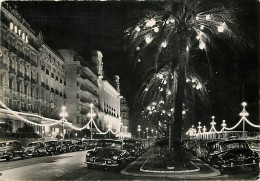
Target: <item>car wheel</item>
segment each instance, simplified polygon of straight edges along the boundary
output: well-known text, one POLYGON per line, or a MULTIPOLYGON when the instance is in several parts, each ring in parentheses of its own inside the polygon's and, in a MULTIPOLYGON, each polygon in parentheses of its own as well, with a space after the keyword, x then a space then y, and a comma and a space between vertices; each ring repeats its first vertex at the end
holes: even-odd
POLYGON ((6 160, 11 161, 14 159, 14 154, 12 153, 10 153, 8 157, 7 156, 6 160))
POLYGON ((22 153, 21 158, 24 159, 25 159, 26 156, 25 153, 22 153))
POLYGON ((223 172, 224 174, 225 170, 221 163, 219 163, 219 170, 222 174, 223 172))

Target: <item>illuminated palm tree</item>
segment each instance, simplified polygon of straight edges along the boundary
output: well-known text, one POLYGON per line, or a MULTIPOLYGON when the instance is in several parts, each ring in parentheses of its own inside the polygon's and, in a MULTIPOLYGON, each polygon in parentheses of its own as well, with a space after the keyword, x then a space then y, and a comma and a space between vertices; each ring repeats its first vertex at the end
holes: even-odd
POLYGON ((176 75, 177 81, 171 85, 176 85, 177 89, 174 101, 175 110, 173 128, 173 146, 175 153, 177 163, 180 163, 180 150, 182 126, 183 121, 182 116, 184 97, 185 82, 187 77, 186 72, 186 68, 190 59, 191 50, 202 50, 207 53, 208 48, 211 44, 212 37, 216 36, 221 38, 225 36, 233 38, 236 38, 231 30, 236 26, 235 13, 234 15, 235 6, 229 1, 224 1, 220 0, 216 1, 202 0, 176 0, 166 3, 157 3, 161 6, 154 10, 146 11, 144 17, 136 24, 132 27, 126 30, 130 37, 130 45, 131 59, 140 62, 141 57, 148 56, 154 63, 154 69, 156 74, 160 61, 166 61, 163 57, 167 56, 168 64, 171 70, 171 74, 176 75))

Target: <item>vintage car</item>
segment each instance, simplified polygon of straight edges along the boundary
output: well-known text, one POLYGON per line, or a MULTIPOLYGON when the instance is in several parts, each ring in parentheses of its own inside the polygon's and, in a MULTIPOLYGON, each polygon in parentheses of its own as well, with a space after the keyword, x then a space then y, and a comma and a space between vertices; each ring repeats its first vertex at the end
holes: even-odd
POLYGON ((37 141, 29 143, 25 149, 26 155, 27 156, 44 156, 48 154, 47 150, 44 143, 40 141, 37 141))
POLYGON ((0 159, 12 160, 16 157, 18 157, 25 158, 26 154, 25 155, 25 150, 24 148, 19 141, 13 140, 11 141, 6 141, 0 142, 0 159))
POLYGON ((76 140, 72 140, 72 144, 74 145, 76 151, 83 150, 87 149, 86 148, 86 144, 80 139, 76 140))
POLYGON ((119 167, 126 164, 127 162, 130 158, 130 154, 125 150, 123 150, 123 142, 118 140, 113 140, 106 139, 102 140, 99 140, 96 147, 92 150, 88 150, 86 156, 86 163, 89 168, 90 168, 94 165, 98 166, 111 167, 119 167))
POLYGON ((83 139, 82 141, 83 143, 86 147, 86 149, 91 149, 95 148, 98 142, 98 140, 96 139, 83 139))
POLYGON ((58 154, 63 152, 62 149, 61 143, 60 143, 56 140, 48 140, 50 141, 46 141, 45 143, 47 151, 49 155, 58 154))
POLYGON ((75 147, 72 143, 72 141, 68 140, 65 140, 61 141, 62 148, 62 152, 68 152, 75 151, 75 147))
POLYGON ((225 169, 229 168, 233 168, 243 166, 251 167, 252 171, 254 172, 258 172, 259 170, 259 163, 258 154, 250 149, 246 141, 242 140, 230 140, 228 141, 219 141, 212 145, 210 150, 209 151, 208 159, 210 164, 213 166, 217 167, 221 172, 225 171, 225 169))
POLYGON ((139 146, 140 142, 139 144, 139 141, 132 139, 127 139, 123 140, 123 149, 129 152, 132 159, 133 158, 136 158, 142 153, 140 152, 141 150, 139 146))
POLYGON ((214 150, 214 148, 217 142, 220 142, 217 140, 212 140, 214 141, 209 141, 205 144, 205 148, 202 158, 208 163, 210 161, 209 158, 209 154, 211 154, 214 150))

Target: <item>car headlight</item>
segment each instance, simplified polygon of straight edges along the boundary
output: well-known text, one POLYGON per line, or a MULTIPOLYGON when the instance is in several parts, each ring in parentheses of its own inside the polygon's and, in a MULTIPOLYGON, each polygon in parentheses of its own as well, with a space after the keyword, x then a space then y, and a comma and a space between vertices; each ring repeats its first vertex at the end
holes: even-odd
POLYGON ((113 160, 117 160, 118 158, 118 156, 113 156, 113 160))

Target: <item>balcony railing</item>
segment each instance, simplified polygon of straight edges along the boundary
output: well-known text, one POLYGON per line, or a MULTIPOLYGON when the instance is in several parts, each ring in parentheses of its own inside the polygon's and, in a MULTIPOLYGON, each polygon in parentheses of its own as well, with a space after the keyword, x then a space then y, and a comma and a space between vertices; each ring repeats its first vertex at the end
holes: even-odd
POLYGON ((80 88, 82 91, 88 91, 95 95, 97 95, 97 91, 96 91, 91 88, 87 86, 81 85, 80 88))
POLYGON ((97 81, 93 80, 93 77, 85 73, 81 73, 80 76, 82 79, 87 79, 96 85, 98 85, 97 81))

